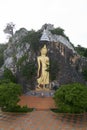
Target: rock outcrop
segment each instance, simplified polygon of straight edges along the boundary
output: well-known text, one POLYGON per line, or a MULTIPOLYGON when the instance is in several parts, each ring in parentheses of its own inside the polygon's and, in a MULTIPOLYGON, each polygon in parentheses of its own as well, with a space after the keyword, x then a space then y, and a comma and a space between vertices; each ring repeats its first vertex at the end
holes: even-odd
MULTIPOLYGON (((50 79, 50 82, 55 82, 59 84, 63 84, 75 82, 79 82, 83 83, 85 82, 84 80, 81 71, 82 73, 83 68, 87 66, 87 59, 79 56, 74 49, 70 42, 64 37, 59 35, 53 34, 49 31, 54 29, 53 25, 48 26, 47 24, 46 27, 43 26, 40 31, 43 31, 42 34, 41 38, 39 40, 40 48, 44 43, 47 45, 48 51, 48 55, 51 61, 55 61, 59 69, 57 71, 59 72, 56 72, 56 79, 52 81, 50 79)), ((36 53, 32 50, 31 45, 32 45, 31 41, 24 41, 24 38, 28 36, 29 32, 26 29, 22 28, 14 34, 12 38, 10 38, 7 49, 4 52, 4 63, 0 70, 2 75, 3 73, 4 67, 6 67, 12 71, 14 75, 16 75, 18 80, 24 87, 24 91, 28 89, 26 88, 30 89, 31 83, 32 82, 35 88, 36 82, 36 76, 37 76, 36 74, 33 82, 27 79, 22 75, 20 70, 21 66, 31 62, 33 60, 37 69, 37 57, 40 53, 41 52, 36 53)), ((53 69, 52 71, 54 71, 53 69)))
POLYGON ((28 34, 28 31, 25 29, 23 28, 21 29, 14 34, 14 35, 9 41, 7 49, 4 51, 4 65, 2 67, 4 68, 5 67, 12 70, 16 69, 14 68, 16 65, 16 63, 21 57, 25 55, 26 52, 29 52, 30 44, 28 43, 22 43, 21 41, 23 38, 24 37, 28 34), (16 59, 16 62, 15 61, 16 59))

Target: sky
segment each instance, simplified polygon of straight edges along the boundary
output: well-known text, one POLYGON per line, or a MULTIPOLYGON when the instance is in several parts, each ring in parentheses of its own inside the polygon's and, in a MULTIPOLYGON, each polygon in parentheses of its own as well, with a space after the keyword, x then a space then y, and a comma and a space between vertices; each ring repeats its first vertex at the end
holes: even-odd
POLYGON ((53 24, 55 28, 58 27, 60 27, 64 29, 65 30, 65 34, 69 37, 70 40, 75 46, 80 45, 87 48, 87 0, 0 0, 0 43, 6 43, 7 41, 7 36, 3 31, 6 26, 7 23, 13 22, 15 25, 15 31, 23 27, 29 30, 33 29, 37 31, 38 30, 46 23, 51 24, 53 24))

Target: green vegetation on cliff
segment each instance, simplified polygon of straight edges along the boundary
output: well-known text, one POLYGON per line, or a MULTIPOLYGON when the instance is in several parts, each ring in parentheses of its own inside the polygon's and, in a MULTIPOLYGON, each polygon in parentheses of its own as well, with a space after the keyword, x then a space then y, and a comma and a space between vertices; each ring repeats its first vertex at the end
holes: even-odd
POLYGON ((76 47, 75 48, 78 54, 82 56, 87 57, 87 48, 85 48, 83 47, 79 45, 76 47))
POLYGON ((0 44, 0 67, 3 65, 4 61, 4 51, 7 47, 7 44, 0 44))
POLYGON ((22 39, 22 42, 26 43, 24 42, 26 42, 30 44, 32 49, 34 52, 38 52, 40 42, 41 32, 42 31, 37 31, 37 32, 33 30, 29 31, 27 35, 22 39))
POLYGON ((52 34, 60 35, 64 37, 69 41, 69 38, 65 35, 64 31, 65 30, 60 27, 59 27, 57 28, 56 28, 52 30, 51 31, 52 34))

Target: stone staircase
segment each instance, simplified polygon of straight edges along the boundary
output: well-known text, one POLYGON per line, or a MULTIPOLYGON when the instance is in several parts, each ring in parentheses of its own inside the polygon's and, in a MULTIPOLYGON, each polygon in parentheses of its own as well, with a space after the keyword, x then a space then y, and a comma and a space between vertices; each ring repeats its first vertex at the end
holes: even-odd
POLYGON ((19 98, 21 99, 19 103, 21 106, 26 105, 30 108, 33 108, 37 110, 48 110, 52 108, 56 108, 53 98, 54 97, 46 97, 42 96, 42 97, 31 96, 25 95, 23 95, 19 98))

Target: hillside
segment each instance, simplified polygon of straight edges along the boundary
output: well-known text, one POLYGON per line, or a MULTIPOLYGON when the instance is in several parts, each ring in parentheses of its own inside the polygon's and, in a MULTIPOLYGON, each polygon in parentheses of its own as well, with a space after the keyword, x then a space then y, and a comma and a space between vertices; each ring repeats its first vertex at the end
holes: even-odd
POLYGON ((41 29, 37 31, 32 30, 28 31, 27 29, 23 28, 15 32, 15 34, 10 38, 6 48, 4 49, 3 49, 0 47, 4 54, 4 62, 2 62, 0 71, 4 71, 4 67, 5 67, 12 71, 13 75, 15 75, 18 83, 22 84, 24 92, 31 88, 32 89, 34 89, 37 85, 37 56, 39 56, 41 47, 45 44, 47 45, 48 53, 48 55, 50 59, 50 83, 63 84, 75 82, 78 82, 85 83, 85 81, 83 78, 82 72, 85 67, 86 69, 87 63, 87 59, 84 57, 79 56, 75 49, 70 42, 69 38, 64 34, 64 30, 60 28, 55 29, 52 25, 43 25, 41 29))

